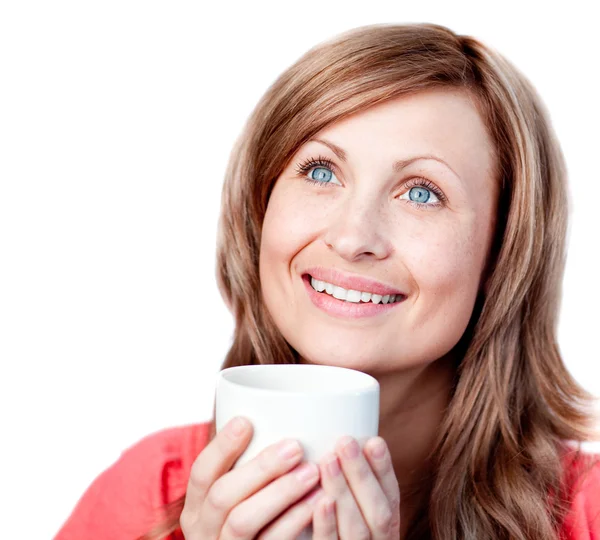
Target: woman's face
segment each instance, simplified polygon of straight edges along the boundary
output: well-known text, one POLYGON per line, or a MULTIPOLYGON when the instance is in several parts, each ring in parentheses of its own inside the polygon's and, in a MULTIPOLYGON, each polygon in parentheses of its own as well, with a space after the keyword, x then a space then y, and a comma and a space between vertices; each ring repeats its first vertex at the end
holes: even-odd
POLYGON ((348 367, 373 373, 426 365, 449 352, 464 333, 476 300, 495 225, 494 211, 497 191, 492 143, 476 108, 466 92, 444 88, 390 100, 327 127, 299 149, 275 183, 263 223, 260 256, 260 278, 264 303, 285 339, 298 351, 304 362, 348 367), (394 303, 383 304, 387 294, 397 294, 394 303), (330 284, 314 282, 315 290, 309 276, 330 284))

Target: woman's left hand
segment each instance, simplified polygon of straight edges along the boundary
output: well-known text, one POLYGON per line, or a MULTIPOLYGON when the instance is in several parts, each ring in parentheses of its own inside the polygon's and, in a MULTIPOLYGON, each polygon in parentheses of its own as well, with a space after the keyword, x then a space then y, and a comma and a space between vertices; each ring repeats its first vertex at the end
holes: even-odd
POLYGON ((380 437, 369 438, 362 451, 355 438, 343 437, 337 442, 334 453, 324 456, 319 465, 321 472, 321 484, 325 495, 317 502, 313 515, 313 540, 398 540, 400 532, 400 493, 390 454, 384 439, 380 437))

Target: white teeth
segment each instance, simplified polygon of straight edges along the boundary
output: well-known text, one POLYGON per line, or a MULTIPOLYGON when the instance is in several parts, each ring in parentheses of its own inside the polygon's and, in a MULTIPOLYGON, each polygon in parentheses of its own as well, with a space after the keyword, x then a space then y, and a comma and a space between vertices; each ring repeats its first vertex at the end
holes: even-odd
POLYGON ((355 290, 351 290, 347 292, 346 301, 356 303, 360 303, 362 294, 368 294, 366 293, 362 293, 359 291, 355 290))
POLYGON ((346 300, 347 293, 348 291, 340 287, 336 286, 334 286, 332 295, 336 298, 340 300, 346 300))
POLYGON ((393 303, 402 295, 386 295, 384 296, 373 293, 362 292, 357 290, 347 290, 341 287, 319 280, 318 280, 311 276, 310 281, 311 285, 316 291, 321 292, 325 291, 327 294, 331 295, 340 300, 355 303, 372 301, 375 304, 383 303, 384 304, 393 303))
POLYGON ((311 284, 313 288, 319 292, 323 292, 324 289, 325 291, 325 283, 319 280, 317 280, 313 277, 311 277, 311 284))

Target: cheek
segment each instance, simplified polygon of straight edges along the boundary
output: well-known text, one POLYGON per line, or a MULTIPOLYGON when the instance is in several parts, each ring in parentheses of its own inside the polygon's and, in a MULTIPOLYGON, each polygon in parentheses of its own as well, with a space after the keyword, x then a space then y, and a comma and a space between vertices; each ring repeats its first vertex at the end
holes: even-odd
POLYGON ((270 265, 276 262, 280 262, 291 250, 294 243, 294 236, 299 233, 295 226, 298 221, 297 212, 284 201, 277 197, 277 193, 274 191, 269 201, 263 222, 261 238, 260 257, 261 274, 269 272, 270 265))
POLYGON ((430 325, 448 325, 448 329, 453 328, 455 332, 462 333, 470 318, 480 285, 481 276, 488 248, 488 228, 485 223, 473 216, 439 226, 424 227, 405 237, 401 247, 404 261, 414 281, 413 285, 418 293, 415 306, 414 320, 415 326, 430 325))
POLYGON ((478 277, 479 266, 477 253, 478 249, 473 235, 454 230, 455 234, 447 234, 452 229, 444 231, 438 230, 431 234, 429 238, 417 240, 412 247, 405 251, 407 263, 420 288, 435 289, 439 287, 444 287, 451 283, 472 281, 478 277))
MULTIPOLYGON (((319 229, 319 223, 323 222, 325 214, 323 207, 314 200, 310 201, 300 196, 281 184, 276 184, 269 201, 263 224, 261 240, 261 260, 268 260, 272 263, 288 261, 314 238, 315 234, 319 229)), ((268 272, 267 267, 263 271, 268 272)))
POLYGON ((306 209, 299 203, 298 198, 292 196, 283 188, 276 184, 269 200, 262 227, 259 263, 260 278, 263 295, 268 305, 280 302, 274 297, 279 293, 288 294, 289 281, 286 270, 290 268, 291 262, 295 255, 310 241, 312 229, 310 225, 313 221, 307 218, 306 209), (265 283, 269 283, 270 287, 265 287, 265 283))

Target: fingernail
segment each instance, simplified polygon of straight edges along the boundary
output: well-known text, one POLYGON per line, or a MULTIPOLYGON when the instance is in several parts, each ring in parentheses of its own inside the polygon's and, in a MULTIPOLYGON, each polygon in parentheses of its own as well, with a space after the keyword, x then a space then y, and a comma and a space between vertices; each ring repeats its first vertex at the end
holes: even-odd
POLYGON ((281 442, 278 448, 278 453, 280 457, 287 460, 296 457, 301 451, 301 446, 297 440, 288 440, 281 442))
POLYGON ((228 424, 227 428, 228 432, 237 437, 243 434, 247 426, 247 421, 241 417, 236 417, 228 424))
POLYGON ((386 452, 386 446, 384 442, 380 439, 376 439, 376 441, 371 445, 370 450, 371 455, 375 458, 380 459, 384 457, 386 452))
POLYGON ((323 509, 324 513, 327 517, 331 517, 334 511, 335 501, 327 496, 325 496, 323 502, 323 509))
POLYGON ((306 500, 307 503, 311 506, 315 506, 316 504, 323 495, 325 491, 321 488, 319 488, 313 492, 306 500))
POLYGON ((330 476, 334 477, 339 475, 341 471, 337 456, 331 455, 325 462, 325 467, 327 471, 330 476))
POLYGON ((309 483, 313 481, 317 478, 318 474, 318 469, 314 464, 310 462, 306 462, 299 467, 296 471, 296 475, 297 479, 304 483, 309 483))
POLYGON ((360 451, 358 444, 355 439, 352 438, 347 441, 343 447, 343 451, 345 456, 349 459, 354 459, 359 455, 360 451))

